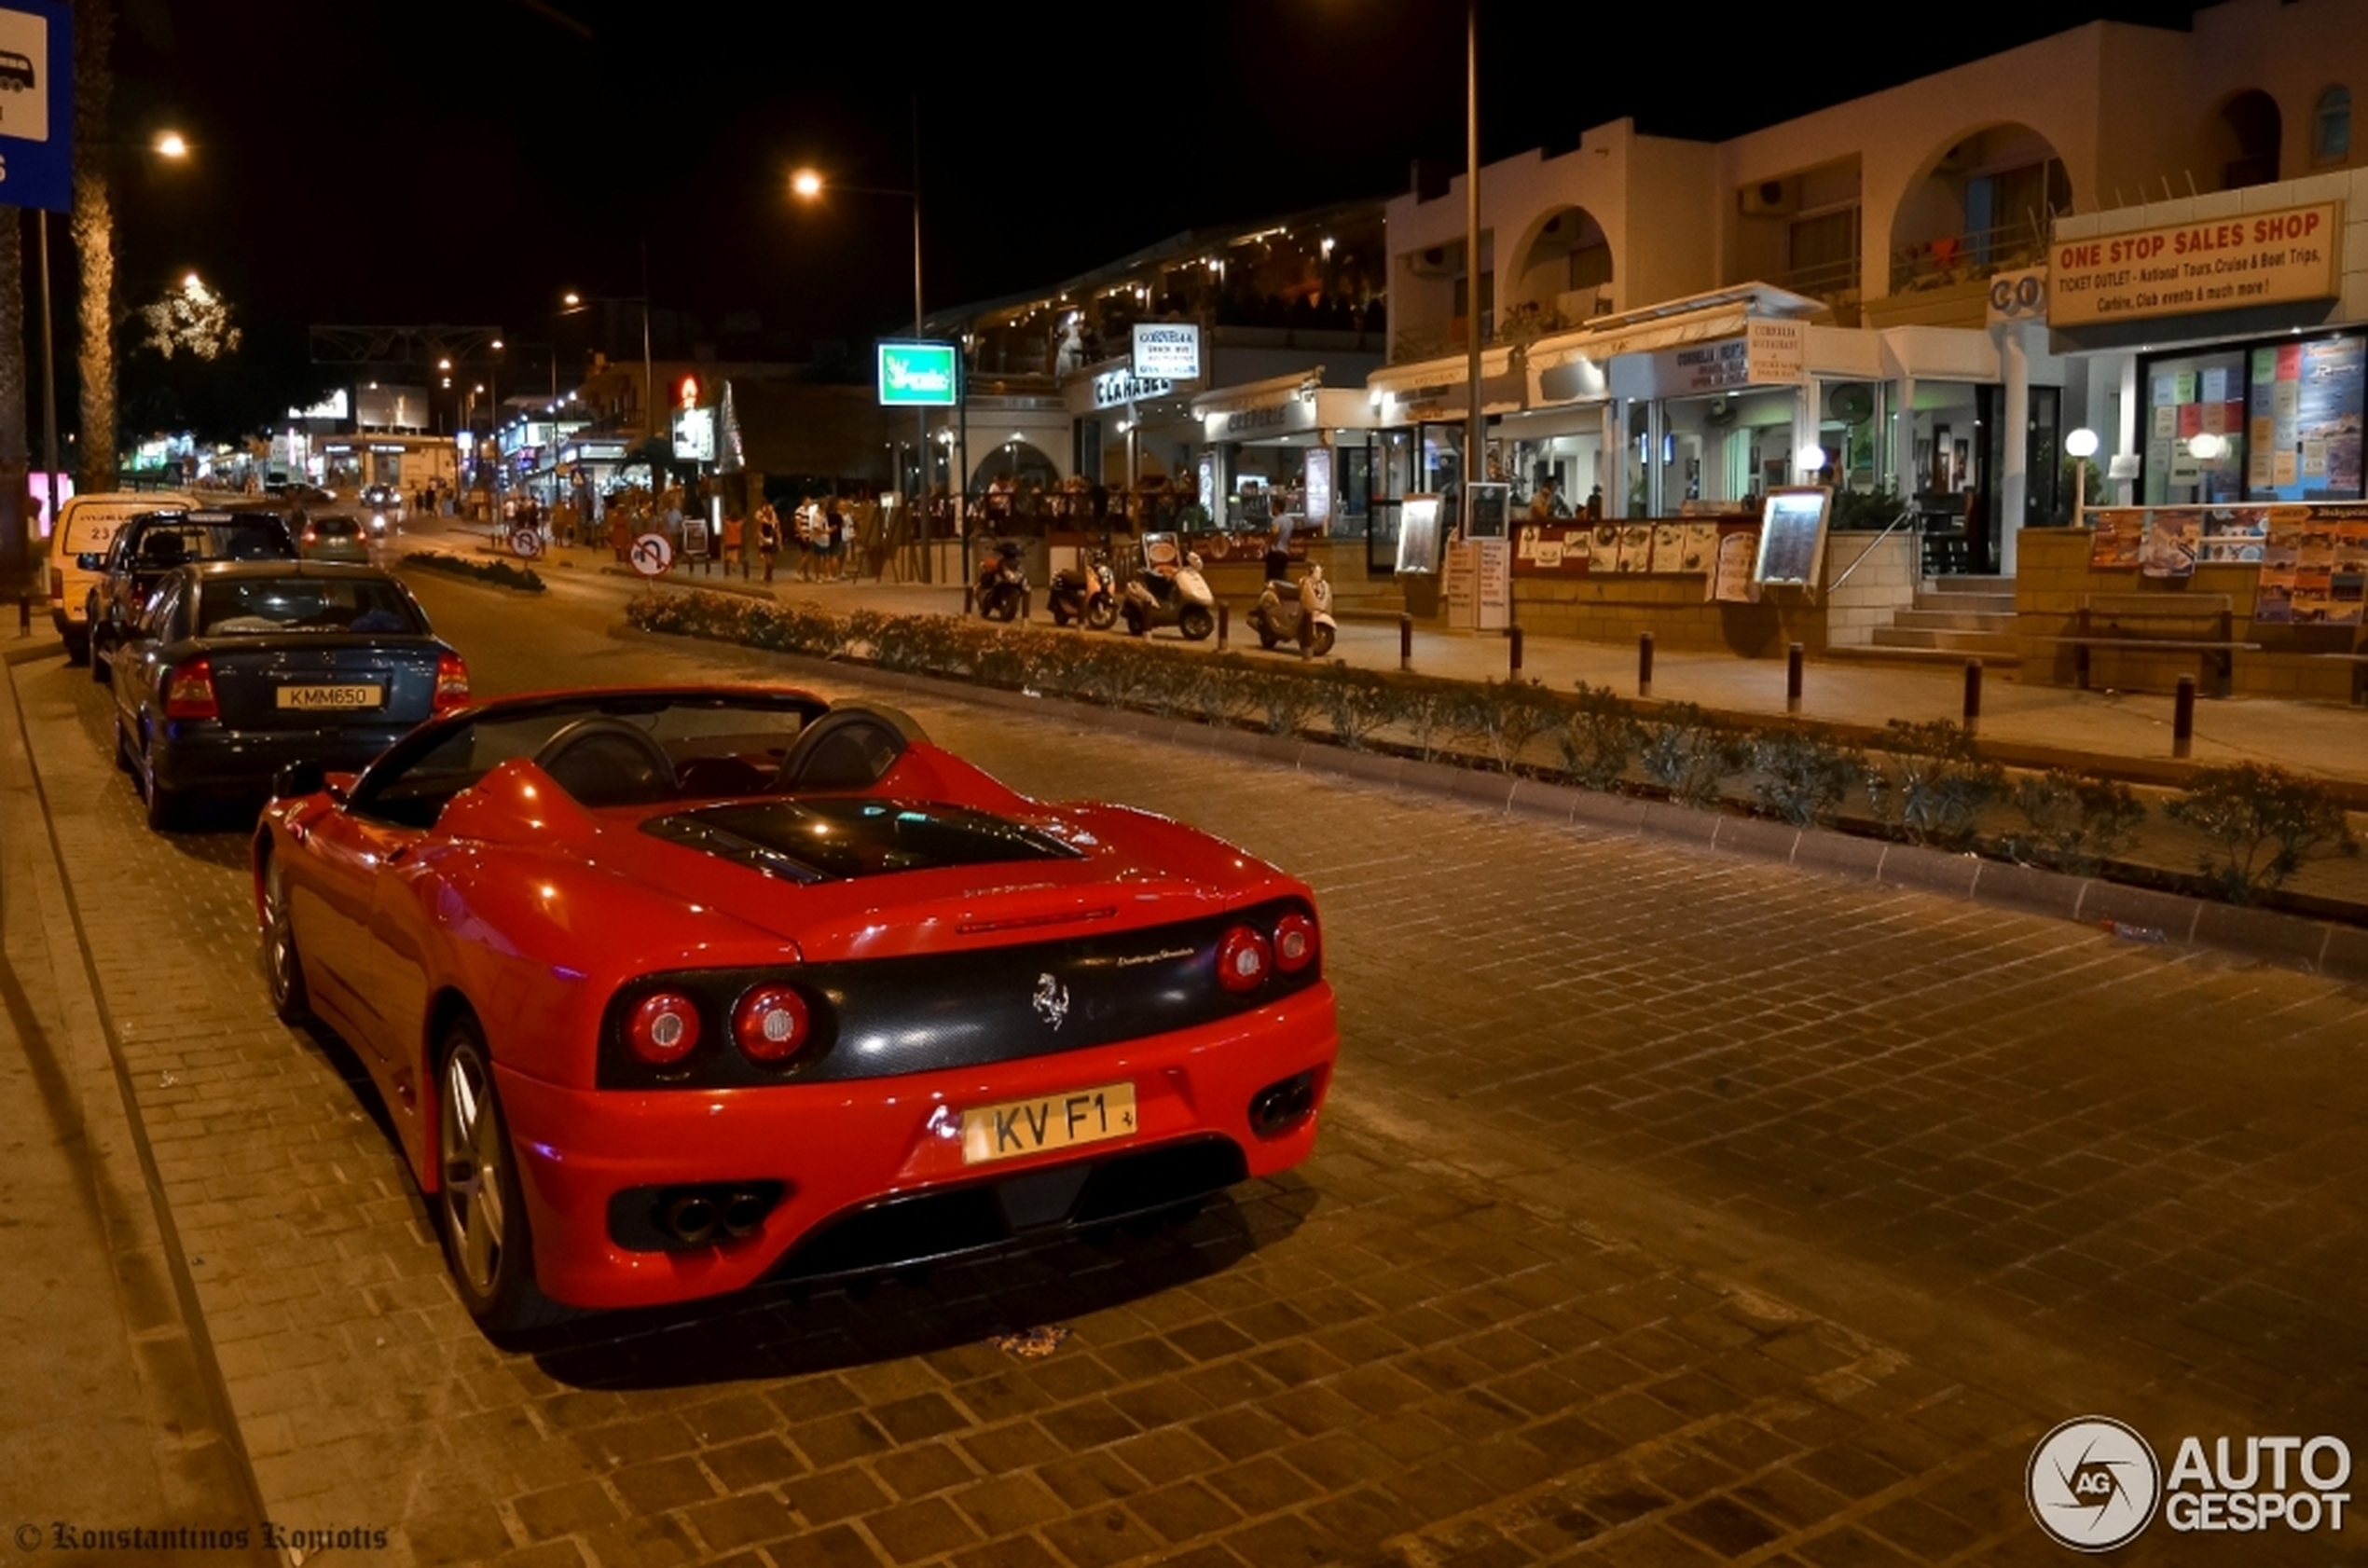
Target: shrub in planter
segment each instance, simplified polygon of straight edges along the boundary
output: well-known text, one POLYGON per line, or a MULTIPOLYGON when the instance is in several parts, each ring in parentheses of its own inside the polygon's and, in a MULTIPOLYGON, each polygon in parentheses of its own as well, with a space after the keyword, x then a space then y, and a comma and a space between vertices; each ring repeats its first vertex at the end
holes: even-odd
POLYGON ((878 640, 890 617, 877 611, 860 608, 848 612, 841 626, 845 640, 842 650, 847 655, 858 657, 876 657, 878 640))
POLYGON ((522 568, 504 560, 475 561, 427 551, 415 551, 405 554, 403 564, 471 578, 495 585, 536 593, 546 591, 544 583, 531 568, 522 568))
POLYGON ((1462 716, 1463 689, 1450 683, 1426 681, 1398 685, 1399 699, 1392 718, 1406 729, 1419 758, 1424 762, 1435 761, 1444 745, 1458 730, 1462 716))
POLYGON ((2015 784, 2010 800, 2026 825, 2006 836, 2002 846, 2017 861, 2085 874, 2095 872, 2103 860, 2129 848, 2148 811, 2128 786, 2118 781, 2085 777, 2058 770, 2021 777, 2015 784))
POLYGON ((1536 682, 1513 680, 1500 684, 1492 681, 1478 688, 1466 687, 1456 727, 1494 763, 1497 772, 1510 773, 1533 741, 1558 729, 1563 715, 1552 694, 1536 682))
POLYGON ((1396 708, 1396 695, 1388 681, 1376 672, 1356 668, 1343 664, 1334 664, 1319 673, 1315 680, 1323 710, 1336 738, 1348 750, 1364 750, 1373 735, 1390 721, 1396 708))
POLYGON ((1263 728, 1270 735, 1295 735, 1306 728, 1315 715, 1325 708, 1327 694, 1314 674, 1294 669, 1267 667, 1244 670, 1240 678, 1251 695, 1253 711, 1260 717, 1263 728))
POLYGON ((1864 775, 1864 757, 1818 735, 1787 730, 1760 735, 1751 744, 1752 796, 1765 811, 1796 827, 1808 827, 1829 818, 1852 784, 1864 775))
POLYGON ((1694 806, 1706 805, 1718 798, 1723 780, 1748 762, 1748 745, 1743 737, 1714 723, 1699 706, 1689 703, 1672 703, 1649 727, 1637 755, 1642 771, 1674 802, 1694 806))
POLYGON ((1895 724, 1886 740, 1883 753, 1870 763, 1865 777, 1867 791, 1879 819, 1914 843, 1953 851, 1970 849, 1976 842, 1980 813, 2004 791, 2003 770, 1982 758, 1972 737, 1953 722, 1935 721, 1918 724, 1895 724))
POLYGON ((1562 710, 1560 723, 1553 733, 1564 771, 1581 787, 1601 791, 1614 789, 1635 759, 1645 736, 1644 727, 1629 711, 1624 702, 1607 687, 1592 687, 1583 681, 1577 683, 1576 699, 1562 710))
POLYGON ((2203 769, 2192 777, 2184 793, 2166 805, 2167 816, 2203 833, 2214 847, 2199 857, 2199 869, 2214 893, 2235 903, 2250 903, 2286 882, 2307 860, 2360 853, 2341 804, 2325 785, 2268 764, 2246 763, 2203 769))

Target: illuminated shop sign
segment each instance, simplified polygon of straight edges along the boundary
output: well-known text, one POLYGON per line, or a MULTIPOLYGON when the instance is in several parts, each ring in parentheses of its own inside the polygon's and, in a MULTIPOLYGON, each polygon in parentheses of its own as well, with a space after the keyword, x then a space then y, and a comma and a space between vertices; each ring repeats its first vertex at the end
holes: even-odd
POLYGON ((1177 380, 1196 379, 1202 375, 1200 330, 1197 324, 1140 323, 1133 327, 1133 373, 1140 378, 1177 380))
POLYGON ((877 396, 883 406, 950 406, 956 403, 958 374, 956 347, 950 343, 909 342, 881 342, 878 347, 877 396))
POLYGON ((2050 251, 2050 323, 2057 328, 2123 318, 2142 318, 2334 297, 2339 292, 2343 203, 2327 203, 2058 241, 2050 251))
POLYGON ((1094 406, 1099 409, 1171 395, 1174 390, 1173 381, 1160 378, 1144 378, 1128 371, 1112 371, 1096 375, 1093 381, 1094 406))

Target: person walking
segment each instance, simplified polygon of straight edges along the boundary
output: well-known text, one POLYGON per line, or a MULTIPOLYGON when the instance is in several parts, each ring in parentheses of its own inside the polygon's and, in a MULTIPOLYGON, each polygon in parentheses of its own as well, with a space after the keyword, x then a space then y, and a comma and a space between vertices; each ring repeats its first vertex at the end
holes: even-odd
POLYGON ((818 551, 820 538, 821 525, 819 509, 814 498, 810 494, 803 499, 792 518, 792 525, 799 554, 798 579, 805 582, 815 582, 818 551))
POLYGON ((750 576, 750 567, 743 549, 745 534, 744 521, 737 510, 727 510, 723 522, 722 534, 722 548, 724 573, 728 578, 737 565, 744 580, 750 576))
POLYGON ((767 584, 773 582, 777 557, 781 544, 781 526, 778 513, 768 500, 761 502, 756 514, 757 549, 763 564, 763 581, 767 584))
POLYGON ((847 517, 839 498, 834 495, 828 501, 825 520, 825 567, 828 582, 842 581, 844 552, 847 534, 847 517))

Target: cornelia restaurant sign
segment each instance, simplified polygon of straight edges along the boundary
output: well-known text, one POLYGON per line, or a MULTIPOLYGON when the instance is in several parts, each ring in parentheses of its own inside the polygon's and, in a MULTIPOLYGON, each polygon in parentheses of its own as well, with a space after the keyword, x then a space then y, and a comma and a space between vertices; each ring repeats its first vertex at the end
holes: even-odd
POLYGON ((2340 291, 2341 202, 2331 202, 2056 242, 2051 253, 2050 321, 2057 327, 2335 297, 2340 291))

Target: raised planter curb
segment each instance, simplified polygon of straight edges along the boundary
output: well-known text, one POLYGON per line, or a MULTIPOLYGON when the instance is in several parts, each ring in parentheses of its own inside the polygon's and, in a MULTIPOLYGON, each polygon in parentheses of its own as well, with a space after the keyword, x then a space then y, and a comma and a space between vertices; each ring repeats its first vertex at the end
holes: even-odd
MULTIPOLYGON (((772 656, 816 675, 1068 718, 1083 726, 1121 729, 1165 743, 1221 750, 1382 787, 1492 805, 1504 814, 1565 821, 1573 829, 1616 835, 1648 834, 1834 875, 2031 914, 2161 933, 2166 944, 2212 950, 2353 983, 2368 983, 2368 928, 2276 911, 2250 909, 2158 890, 1906 845, 1558 785, 1442 763, 1052 699, 957 681, 775 651, 772 656), (1568 817, 1549 791, 1567 793, 1568 817)), ((679 635, 619 626, 611 635, 628 640, 675 640, 679 635)))

